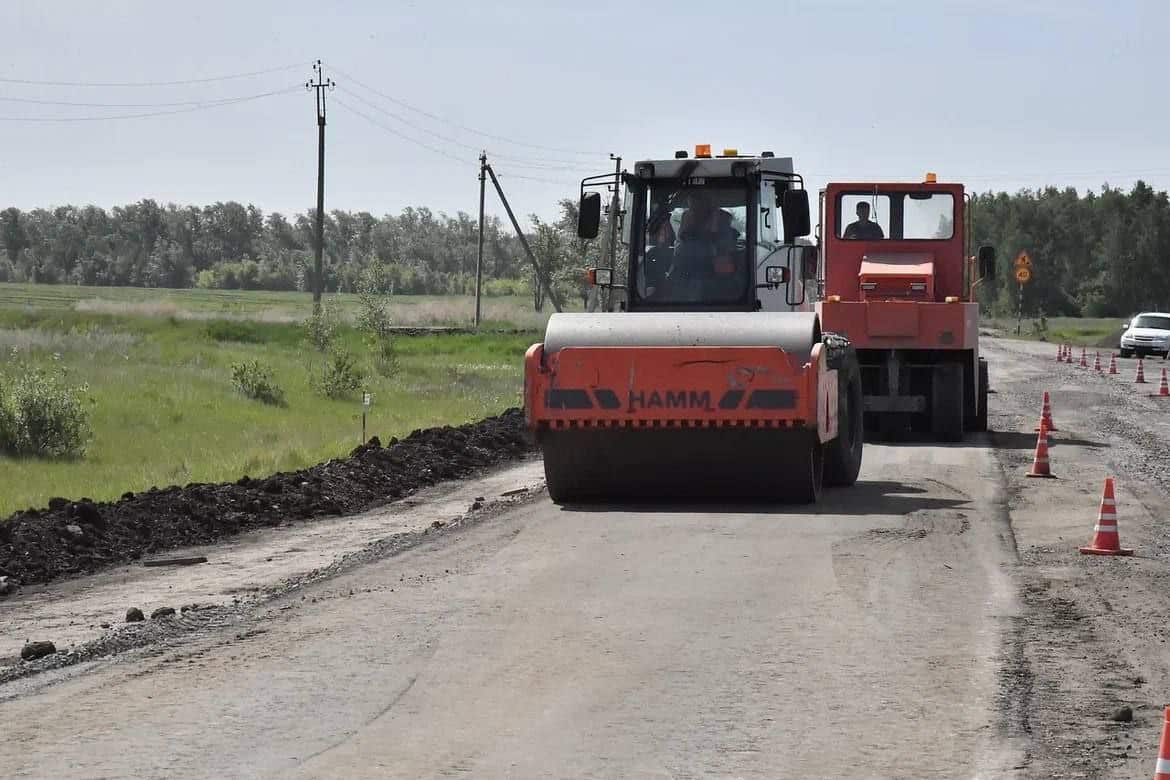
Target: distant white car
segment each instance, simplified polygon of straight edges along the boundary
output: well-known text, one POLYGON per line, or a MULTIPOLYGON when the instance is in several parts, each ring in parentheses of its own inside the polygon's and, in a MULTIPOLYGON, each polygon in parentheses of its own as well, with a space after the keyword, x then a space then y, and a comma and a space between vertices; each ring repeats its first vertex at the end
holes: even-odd
POLYGON ((1140 355, 1160 354, 1165 358, 1170 356, 1170 313, 1148 312, 1136 315, 1128 324, 1120 339, 1120 355, 1127 358, 1135 354, 1140 355))

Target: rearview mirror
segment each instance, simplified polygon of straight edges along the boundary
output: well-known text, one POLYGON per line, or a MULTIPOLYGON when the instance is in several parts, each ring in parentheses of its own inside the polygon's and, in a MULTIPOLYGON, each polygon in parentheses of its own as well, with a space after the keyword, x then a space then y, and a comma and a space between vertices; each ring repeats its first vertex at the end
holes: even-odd
POLYGON ((816 279, 818 271, 818 251, 816 246, 801 246, 801 279, 808 280, 816 279))
POLYGON ((981 278, 994 279, 996 274, 996 252, 994 247, 987 245, 978 248, 978 265, 981 278))
POLYGON ((811 231, 811 224, 809 208, 808 191, 791 189, 784 191, 782 198, 781 209, 784 225, 785 243, 793 243, 796 238, 808 236, 811 231))
POLYGON ((580 200, 578 218, 577 233, 580 238, 593 239, 597 237, 599 232, 601 212, 601 198, 598 192, 583 193, 580 200))

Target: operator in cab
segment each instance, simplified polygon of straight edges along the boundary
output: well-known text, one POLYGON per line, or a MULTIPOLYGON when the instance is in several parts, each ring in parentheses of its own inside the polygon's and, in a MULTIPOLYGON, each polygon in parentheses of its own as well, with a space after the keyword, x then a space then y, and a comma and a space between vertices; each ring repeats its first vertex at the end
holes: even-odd
POLYGON ((845 228, 842 238, 852 240, 880 240, 885 238, 884 232, 879 224, 870 220, 870 205, 867 201, 858 202, 856 209, 857 221, 851 223, 845 228))
POLYGON ((663 218, 652 238, 653 242, 647 250, 639 269, 637 292, 641 298, 653 298, 668 282, 672 271, 675 239, 674 229, 669 218, 663 218))

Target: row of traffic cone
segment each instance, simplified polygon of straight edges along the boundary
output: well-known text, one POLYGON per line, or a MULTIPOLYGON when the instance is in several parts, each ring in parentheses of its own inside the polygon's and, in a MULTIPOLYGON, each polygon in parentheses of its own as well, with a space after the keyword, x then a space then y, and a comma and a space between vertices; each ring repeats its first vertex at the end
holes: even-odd
MULTIPOLYGON (((1106 477, 1092 542, 1087 546, 1078 548, 1081 554, 1112 556, 1133 556, 1133 548, 1121 548, 1118 530, 1114 478, 1106 477)), ((1029 477, 1052 477, 1048 455, 1047 433, 1056 428, 1052 423, 1049 393, 1044 391, 1041 419, 1037 429, 1039 433, 1035 458, 1029 477)), ((1155 770, 1154 780, 1170 780, 1170 706, 1164 710, 1163 728, 1155 770)), ((1166 397, 1170 395, 1167 378, 1167 370, 1163 367, 1159 390, 1155 397, 1166 397)), ((1062 345, 1058 354, 1058 361, 1072 363, 1071 347, 1062 345)), ((1139 357, 1135 383, 1145 383, 1143 362, 1139 357)), ((1111 355, 1108 374, 1117 375, 1116 355, 1111 355)), ((1086 353, 1082 348, 1081 366, 1087 367, 1086 353)), ((1098 352, 1095 368, 1100 371, 1100 360, 1098 352)))
MULTIPOLYGON (((1121 548, 1117 525, 1116 506, 1113 477, 1106 478, 1093 539, 1089 546, 1079 548, 1082 554, 1107 555, 1132 555, 1134 550, 1121 548)), ((1050 469, 1048 432, 1057 430, 1052 417, 1051 400, 1048 391, 1043 392, 1041 417, 1037 429, 1038 435, 1032 468, 1024 475, 1029 478, 1056 478, 1050 469)))
MULTIPOLYGON (((1159 389, 1157 393, 1150 394, 1150 397, 1170 397, 1170 378, 1168 378, 1167 367, 1162 367, 1159 389)), ((1072 364, 1072 348, 1068 345, 1059 345, 1057 361, 1072 364)), ((1142 384, 1146 383, 1143 360, 1139 356, 1137 364, 1134 381, 1135 384, 1142 384)), ((1109 366, 1107 373, 1116 376, 1119 372, 1117 367, 1116 354, 1111 354, 1109 366)), ((1096 351, 1092 368, 1099 373, 1103 372, 1100 353, 1096 351)), ((1078 365, 1085 368, 1089 367, 1086 348, 1082 347, 1081 357, 1078 365)))

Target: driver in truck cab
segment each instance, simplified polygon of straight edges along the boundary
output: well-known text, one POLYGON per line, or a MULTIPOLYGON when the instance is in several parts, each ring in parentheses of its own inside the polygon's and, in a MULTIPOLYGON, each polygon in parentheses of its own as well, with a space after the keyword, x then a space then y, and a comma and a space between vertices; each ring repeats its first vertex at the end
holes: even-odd
POLYGON ((843 239, 862 240, 878 240, 886 238, 880 225, 870 220, 870 206, 868 202, 863 201, 857 204, 856 210, 857 220, 847 226, 843 234, 843 239))
POLYGON ((707 198, 696 196, 690 208, 683 214, 679 236, 682 242, 679 247, 687 257, 690 270, 704 276, 713 272, 717 274, 732 274, 736 272, 735 254, 736 244, 739 234, 732 225, 732 214, 717 207, 707 198))

